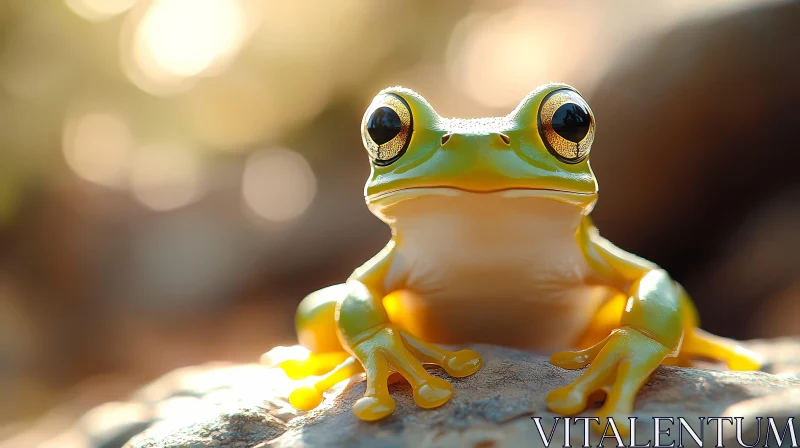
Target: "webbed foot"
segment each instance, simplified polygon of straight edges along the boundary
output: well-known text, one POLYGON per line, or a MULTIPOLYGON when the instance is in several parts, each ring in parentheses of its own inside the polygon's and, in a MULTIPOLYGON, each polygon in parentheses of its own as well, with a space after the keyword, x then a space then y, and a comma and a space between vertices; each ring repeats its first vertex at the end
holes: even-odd
MULTIPOLYGON (((550 360, 554 365, 570 370, 582 368, 589 364, 588 369, 573 383, 550 392, 546 398, 547 407, 554 412, 567 415, 573 415, 585 410, 589 397, 594 391, 603 390, 607 392, 607 398, 597 415, 601 418, 613 417, 620 434, 627 435, 630 431, 628 416, 632 413, 634 400, 638 391, 652 373, 670 353, 670 349, 639 331, 630 327, 623 327, 615 331, 598 343, 584 350, 559 352, 553 355, 550 360)), ((604 425, 595 425, 601 432, 604 425)))
POLYGON ((453 387, 448 381, 431 375, 422 367, 423 362, 440 365, 450 376, 461 377, 470 375, 478 370, 482 364, 480 356, 475 351, 467 350, 451 352, 423 342, 390 326, 385 326, 353 346, 350 350, 363 366, 367 377, 367 389, 364 396, 355 403, 353 410, 359 419, 371 421, 385 417, 392 413, 396 404, 389 394, 387 384, 391 373, 398 372, 411 384, 415 403, 424 408, 434 408, 444 404, 453 396, 453 387))

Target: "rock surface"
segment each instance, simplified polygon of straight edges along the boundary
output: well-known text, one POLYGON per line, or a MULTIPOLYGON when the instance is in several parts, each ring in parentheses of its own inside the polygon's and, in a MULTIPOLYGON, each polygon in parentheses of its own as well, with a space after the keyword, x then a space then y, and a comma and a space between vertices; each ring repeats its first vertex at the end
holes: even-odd
MULTIPOLYGON (((349 408, 364 393, 365 385, 360 375, 344 382, 328 393, 320 407, 310 412, 295 411, 285 399, 294 384, 278 369, 264 364, 202 367, 174 372, 142 390, 134 401, 158 407, 157 423, 128 442, 128 448, 251 447, 402 447, 492 447, 541 446, 538 430, 531 417, 540 417, 548 435, 555 415, 547 411, 544 400, 546 393, 575 379, 582 372, 563 370, 550 365, 546 355, 487 345, 473 345, 474 349, 483 355, 485 364, 479 372, 468 378, 452 379, 437 368, 430 368, 434 374, 450 380, 455 389, 455 397, 439 409, 423 410, 414 405, 409 386, 402 381, 389 387, 398 407, 393 415, 380 422, 368 423, 357 420, 349 408)), ((772 341, 753 341, 747 345, 762 354, 766 361, 762 372, 736 372, 699 368, 660 367, 637 396, 636 408, 638 440, 645 443, 653 437, 652 417, 683 417, 699 432, 698 416, 727 416, 744 417, 744 440, 751 444, 757 438, 754 416, 774 416, 780 430, 788 417, 800 416, 800 340, 785 339, 772 341)), ((582 446, 583 427, 581 423, 573 426, 571 437, 573 446, 582 446)), ((713 446, 717 430, 711 424, 705 431, 706 446, 713 446)), ((735 441, 735 430, 725 422, 724 440, 735 441)), ((554 434, 558 444, 563 432, 563 420, 554 434)), ((596 447, 600 437, 592 433, 592 444, 596 447)), ((615 446, 615 440, 608 439, 605 446, 615 446)))

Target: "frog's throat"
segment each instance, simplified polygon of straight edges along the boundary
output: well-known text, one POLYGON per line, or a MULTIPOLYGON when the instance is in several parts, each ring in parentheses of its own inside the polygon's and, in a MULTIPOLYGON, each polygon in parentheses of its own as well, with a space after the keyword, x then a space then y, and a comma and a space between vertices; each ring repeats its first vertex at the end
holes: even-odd
POLYGON ((437 187, 411 187, 384 192, 364 197, 370 210, 374 212, 379 212, 403 202, 426 196, 448 196, 455 197, 472 194, 489 195, 494 195, 500 198, 545 198, 577 206, 583 209, 585 214, 590 213, 597 200, 597 192, 590 193, 561 190, 537 188, 521 188, 517 187, 492 190, 471 190, 458 187, 446 186, 437 187))

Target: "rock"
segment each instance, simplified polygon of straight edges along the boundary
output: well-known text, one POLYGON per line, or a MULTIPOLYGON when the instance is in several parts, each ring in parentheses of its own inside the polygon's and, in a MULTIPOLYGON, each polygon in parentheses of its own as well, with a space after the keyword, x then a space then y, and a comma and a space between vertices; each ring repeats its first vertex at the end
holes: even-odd
POLYGON ((90 446, 98 448, 115 448, 124 444, 132 437, 148 428, 154 422, 149 408, 144 404, 136 401, 125 403, 111 402, 100 405, 89 411, 81 418, 76 427, 80 428, 90 441, 90 446))
MULTIPOLYGON (((288 379, 281 370, 267 365, 256 365, 198 368, 182 371, 183 378, 168 376, 168 384, 183 384, 192 394, 170 393, 153 394, 159 383, 146 387, 150 398, 173 396, 160 404, 160 422, 128 442, 128 448, 248 447, 328 447, 339 446, 388 447, 516 447, 541 446, 538 430, 531 417, 541 417, 544 430, 548 435, 556 416, 547 410, 544 401, 546 393, 575 379, 581 371, 567 371, 551 366, 546 355, 489 345, 472 345, 484 358, 484 367, 474 375, 463 379, 451 379, 438 368, 429 369, 433 374, 450 380, 456 390, 453 399, 442 407, 431 410, 419 409, 413 402, 410 388, 404 381, 389 386, 398 407, 393 415, 382 421, 371 423, 359 421, 351 412, 351 405, 364 393, 365 385, 360 375, 342 383, 328 393, 319 408, 309 412, 296 411, 287 403, 286 396, 297 383, 288 379), (168 404, 177 398, 183 402, 168 404)), ((755 416, 775 416, 778 429, 782 429, 788 417, 800 415, 800 338, 772 341, 754 341, 747 344, 766 358, 766 365, 772 372, 737 372, 696 368, 660 367, 642 389, 636 400, 637 436, 645 444, 653 435, 653 417, 683 417, 699 433, 698 417, 744 416, 743 433, 746 442, 751 443, 756 438, 755 416)), ((583 423, 572 426, 572 446, 582 446, 583 423)), ((704 439, 713 447, 716 430, 712 424, 705 429, 704 439)), ((726 426, 724 437, 729 442, 736 437, 733 426, 726 426)), ((563 419, 555 432, 555 439, 563 438, 563 419)), ((596 447, 600 437, 592 433, 592 444, 596 447)), ((606 440, 607 446, 615 446, 614 439, 606 440)), ((678 428, 668 424, 674 435, 678 428)), ((592 408, 583 415, 591 416, 592 408)))

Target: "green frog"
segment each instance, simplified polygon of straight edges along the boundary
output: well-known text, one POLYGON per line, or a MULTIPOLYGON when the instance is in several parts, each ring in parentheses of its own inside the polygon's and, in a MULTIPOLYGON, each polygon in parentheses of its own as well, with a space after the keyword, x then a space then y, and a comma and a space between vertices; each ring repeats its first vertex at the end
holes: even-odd
POLYGON ((734 370, 759 369, 756 355, 730 340, 699 330, 696 310, 685 290, 657 265, 625 251, 600 236, 589 215, 598 199, 598 185, 588 160, 595 135, 595 117, 578 90, 564 84, 547 84, 534 90, 505 118, 455 119, 440 117, 423 97, 409 89, 397 87, 382 90, 367 108, 360 131, 372 167, 365 189, 365 201, 372 213, 391 227, 392 237, 382 251, 354 271, 347 282, 314 292, 302 301, 295 316, 298 341, 312 352, 308 359, 283 362, 282 366, 292 378, 321 375, 290 394, 290 404, 305 411, 314 408, 323 400, 322 393, 338 382, 365 371, 367 392, 352 407, 357 418, 370 421, 390 416, 396 406, 387 387, 390 374, 398 373, 412 385, 414 401, 423 409, 444 405, 454 393, 449 381, 430 375, 422 365, 437 364, 453 377, 471 376, 481 368, 481 356, 473 350, 449 351, 438 344, 456 345, 476 342, 535 349, 558 350, 550 359, 554 365, 568 370, 588 367, 578 379, 547 394, 546 403, 551 411, 569 416, 584 411, 590 394, 603 390, 607 397, 597 416, 614 417, 623 433, 638 390, 660 364, 687 365, 695 356, 723 361, 734 370))

